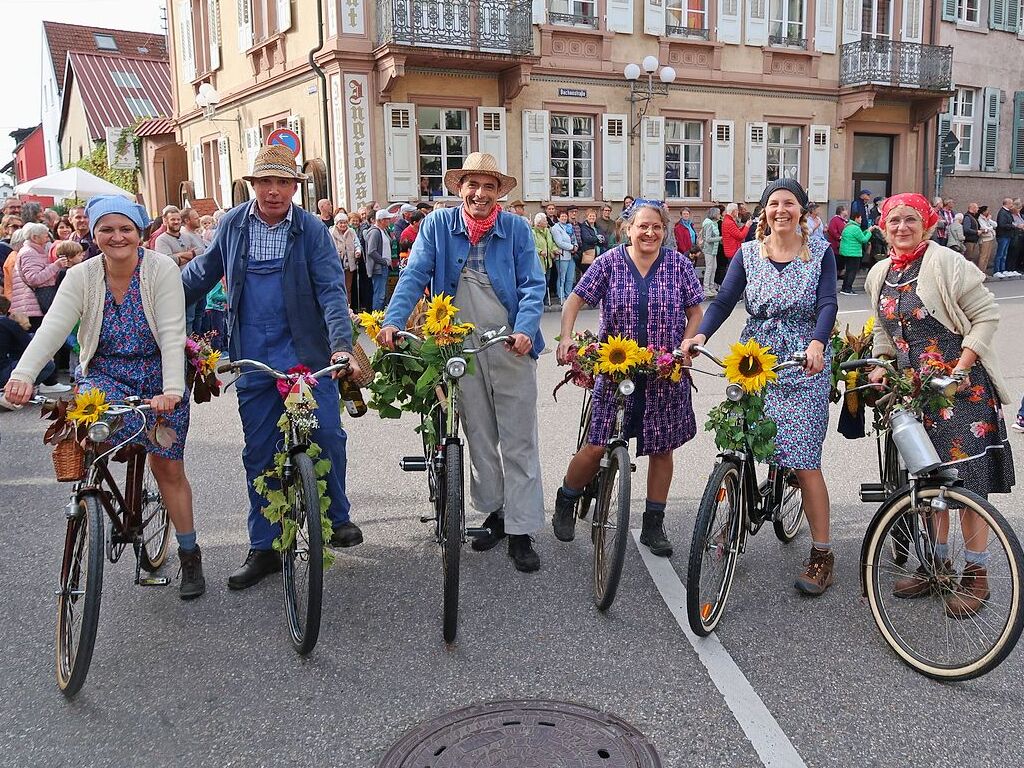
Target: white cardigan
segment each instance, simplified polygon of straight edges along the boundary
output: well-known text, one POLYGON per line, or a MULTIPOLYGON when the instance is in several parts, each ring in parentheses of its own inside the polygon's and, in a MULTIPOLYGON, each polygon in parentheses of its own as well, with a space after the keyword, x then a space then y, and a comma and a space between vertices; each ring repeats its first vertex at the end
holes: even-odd
MULTIPOLYGON (((106 288, 103 256, 88 259, 68 270, 41 325, 10 377, 28 383, 33 382, 79 321, 78 337, 82 372, 87 375, 89 364, 97 350, 102 322, 106 288)), ((163 393, 183 396, 185 389, 184 343, 186 334, 184 293, 179 268, 172 257, 145 248, 140 270, 140 290, 144 313, 161 353, 162 363, 163 393)))

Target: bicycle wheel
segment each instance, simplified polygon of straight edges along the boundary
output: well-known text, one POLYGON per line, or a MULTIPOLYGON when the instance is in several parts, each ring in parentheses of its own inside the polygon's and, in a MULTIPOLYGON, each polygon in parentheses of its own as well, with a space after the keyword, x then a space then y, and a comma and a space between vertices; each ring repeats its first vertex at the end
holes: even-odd
MULTIPOLYGON (((140 554, 141 567, 149 572, 153 572, 160 568, 166 560, 169 552, 170 530, 168 514, 157 484, 147 463, 143 478, 141 509, 142 543, 140 554)), ((145 456, 139 460, 146 461, 145 456)))
POLYGON ((441 512, 441 538, 443 581, 443 636, 446 643, 452 643, 456 638, 458 614, 460 560, 462 540, 464 529, 463 467, 462 463, 463 453, 461 443, 453 442, 444 447, 446 484, 445 502, 441 512))
POLYGON ((629 510, 631 498, 631 461, 627 448, 620 445, 614 448, 609 456, 609 464, 599 472, 598 492, 592 525, 594 543, 593 572, 593 590, 594 602, 599 610, 606 611, 614 600, 621 575, 629 532, 629 510))
POLYGON ((721 619, 729 596, 739 552, 741 502, 739 466, 730 461, 721 461, 714 469, 703 494, 697 514, 687 569, 687 596, 686 603, 688 622, 693 632, 699 636, 706 636, 714 630, 721 619))
POLYGON ((1021 601, 1023 553, 1016 535, 1000 513, 988 502, 961 487, 947 490, 944 497, 951 506, 964 508, 937 513, 929 504, 940 493, 938 487, 918 490, 918 508, 912 508, 909 490, 883 510, 868 529, 864 549, 863 575, 869 607, 882 636, 902 661, 924 675, 940 680, 965 680, 981 676, 996 667, 1011 652, 1020 635, 1024 619, 1021 601), (963 520, 966 514, 975 516, 969 526, 971 550, 989 552, 986 569, 988 596, 981 596, 978 581, 961 576, 966 564, 963 520), (890 538, 901 522, 913 532, 909 546, 916 568, 895 566, 882 556, 891 546, 890 538), (910 600, 904 585, 902 598, 895 595, 896 581, 916 575, 922 589, 910 600), (956 611, 958 599, 969 595, 965 588, 975 587, 979 601, 976 611, 956 611), (935 543, 940 540, 947 519, 948 562, 944 565, 934 559, 935 543))
POLYGON ((795 470, 780 467, 776 470, 782 474, 782 497, 780 505, 773 513, 773 525, 776 536, 782 542, 789 542, 796 538, 804 522, 805 516, 802 499, 802 493, 795 470))
POLYGON ((293 482, 288 490, 291 505, 286 514, 296 525, 295 538, 282 552, 283 579, 286 612, 290 639, 296 651, 302 656, 311 652, 317 643, 321 620, 323 571, 323 539, 320 509, 320 499, 313 462, 306 453, 297 453, 292 458, 295 472, 293 482))
MULTIPOLYGON (((906 470, 901 468, 899 455, 890 431, 886 430, 880 449, 881 463, 881 479, 887 495, 893 494, 907 482, 907 475, 906 470)), ((901 520, 894 529, 890 541, 890 554, 896 565, 901 566, 905 564, 909 556, 909 546, 911 538, 911 533, 906 524, 905 520, 901 520)))
POLYGON ((76 516, 68 520, 60 580, 56 634, 56 673, 58 685, 66 696, 73 697, 81 688, 86 678, 94 649, 98 624, 102 586, 104 551, 104 537, 103 512, 95 495, 89 494, 79 498, 76 516))

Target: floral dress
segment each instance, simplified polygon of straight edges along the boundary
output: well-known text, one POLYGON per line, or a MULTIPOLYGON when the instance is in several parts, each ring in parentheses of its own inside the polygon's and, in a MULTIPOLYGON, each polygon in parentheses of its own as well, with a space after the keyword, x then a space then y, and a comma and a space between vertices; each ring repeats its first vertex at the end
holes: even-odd
MULTIPOLYGON (((147 399, 163 393, 162 357, 143 310, 139 277, 143 256, 140 248, 139 261, 123 300, 119 305, 108 287, 105 292, 102 326, 96 352, 89 365, 88 375, 83 377, 80 367, 77 374, 79 390, 100 389, 105 393, 107 401, 121 400, 131 395, 147 399)), ((155 413, 147 412, 147 429, 132 442, 142 445, 146 451, 168 459, 182 460, 189 423, 189 394, 186 390, 178 407, 170 414, 165 414, 162 419, 177 433, 177 441, 169 449, 158 446, 146 436, 156 419, 155 413)), ((133 414, 126 414, 120 429, 110 437, 110 442, 116 445, 139 429, 138 417, 133 414)))
MULTIPOLYGON (((704 298, 703 290, 690 260, 664 247, 646 275, 642 277, 623 245, 619 245, 593 262, 573 291, 584 301, 601 309, 599 335, 602 340, 614 335, 631 338, 641 345, 672 350, 681 344, 686 326, 686 309, 699 304, 704 298)), ((680 382, 636 376, 636 390, 626 401, 626 437, 637 439, 637 455, 647 455, 669 452, 692 439, 696 433, 689 378, 684 376, 680 382)), ((599 376, 595 385, 591 426, 587 439, 590 444, 603 445, 611 438, 616 412, 615 385, 607 376, 599 376)))
MULTIPOLYGON (((971 369, 967 388, 955 396, 951 407, 924 413, 924 424, 942 460, 955 466, 965 487, 982 496, 992 493, 1009 493, 1015 481, 1011 451, 995 388, 982 364, 978 362, 971 369)), ((922 259, 915 259, 902 273, 891 267, 879 296, 878 316, 884 330, 892 337, 897 352, 896 367, 917 369, 927 362, 943 362, 951 367, 961 356, 963 338, 932 317, 917 293, 917 285, 922 259)))

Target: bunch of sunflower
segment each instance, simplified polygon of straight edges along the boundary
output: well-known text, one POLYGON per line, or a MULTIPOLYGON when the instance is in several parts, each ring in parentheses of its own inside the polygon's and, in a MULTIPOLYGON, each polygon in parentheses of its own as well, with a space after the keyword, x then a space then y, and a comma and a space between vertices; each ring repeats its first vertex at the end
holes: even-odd
POLYGON ((382 310, 377 310, 370 312, 362 312, 357 314, 353 314, 353 343, 358 337, 360 330, 364 331, 370 339, 376 343, 376 339, 381 329, 386 313, 382 310))
POLYGON ((470 323, 456 323, 456 316, 460 310, 453 303, 453 297, 445 294, 438 294, 431 299, 427 307, 423 325, 424 338, 433 338, 439 348, 444 348, 447 352, 449 357, 462 351, 460 346, 475 326, 470 323), (456 345, 460 345, 458 350, 449 349, 456 345))
MULTIPOLYGON (((830 402, 839 402, 844 396, 839 387, 840 382, 844 383, 847 391, 863 384, 865 374, 861 371, 842 372, 839 367, 845 362, 871 357, 873 342, 874 316, 870 316, 858 334, 853 334, 848 326, 842 332, 836 324, 830 339, 829 344, 832 350, 831 381, 830 402)), ((845 405, 850 414, 857 412, 861 404, 860 393, 853 392, 845 394, 845 405)))
POLYGON ((775 438, 777 431, 776 424, 765 416, 763 391, 770 382, 777 380, 778 376, 773 369, 777 362, 777 357, 771 353, 771 348, 760 345, 754 338, 744 343, 733 344, 730 353, 724 360, 726 378, 730 383, 739 385, 743 391, 742 397, 735 401, 727 399, 710 411, 705 429, 714 432, 716 445, 720 450, 749 451, 759 461, 767 461, 775 452, 775 438))

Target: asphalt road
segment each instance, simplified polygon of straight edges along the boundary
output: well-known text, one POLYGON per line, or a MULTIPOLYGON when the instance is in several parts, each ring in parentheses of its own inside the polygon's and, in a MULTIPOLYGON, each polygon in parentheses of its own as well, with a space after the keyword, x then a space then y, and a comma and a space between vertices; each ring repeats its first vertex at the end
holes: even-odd
MULTIPOLYGON (((241 434, 232 393, 195 409, 186 452, 209 590, 201 600, 186 605, 172 588, 135 588, 130 555, 106 569, 99 638, 86 686, 75 701, 67 701, 56 689, 53 657, 56 585, 67 487, 53 482, 49 453, 41 444, 42 425, 34 412, 1 413, 0 510, 0 581, 4 586, 0 636, 0 766, 204 765, 209 766, 375 766, 389 746, 420 721, 469 704, 507 698, 545 698, 578 702, 623 716, 651 739, 666 766, 759 766, 762 761, 678 626, 632 543, 616 604, 602 616, 590 602, 590 540, 559 544, 546 526, 536 538, 543 570, 533 575, 517 574, 502 547, 480 555, 465 549, 459 641, 450 649, 440 639, 440 555, 419 515, 426 511, 425 478, 400 472, 397 458, 417 452, 412 420, 382 422, 373 414, 350 422, 349 487, 355 518, 363 527, 367 543, 343 553, 326 578, 324 618, 319 645, 310 658, 300 660, 288 645, 278 579, 240 593, 227 591, 225 579, 245 556, 245 499, 240 458, 241 434)), ((857 562, 861 537, 874 509, 857 501, 858 485, 874 477, 874 441, 848 441, 830 429, 823 462, 832 498, 838 582, 821 600, 801 599, 790 586, 809 546, 807 535, 784 547, 767 531, 753 540, 739 567, 727 615, 716 634, 807 766, 1019 766, 1024 733, 1024 653, 1019 648, 1000 668, 978 681, 943 685, 923 678, 899 662, 882 640, 859 593, 857 562)), ((549 354, 541 357, 540 412, 545 491, 549 510, 576 437, 580 393, 567 388, 556 404, 549 395, 561 373, 549 354)), ((676 453, 676 474, 669 501, 668 530, 677 546, 673 564, 682 579, 695 509, 715 457, 711 436, 703 433, 676 453)), ((994 285, 1004 310, 996 346, 1015 397, 1024 393, 1024 280, 994 285)), ((863 297, 841 297, 841 319, 858 328, 865 318, 863 297)), ((992 501, 1024 532, 1020 490, 992 501)), ((720 386, 704 382, 694 400, 699 422, 721 396, 720 386)), ((738 335, 743 313, 739 310, 710 345, 721 350, 738 335)), ((1013 434, 1018 477, 1024 480, 1024 438, 1013 434)), ((547 315, 543 324, 549 341, 557 331, 557 315, 547 315)), ((647 464, 640 460, 633 488, 643 489, 647 464)), ((639 520, 643 493, 637 490, 632 511, 639 520)), ((177 576, 174 558, 164 571, 177 576)))

